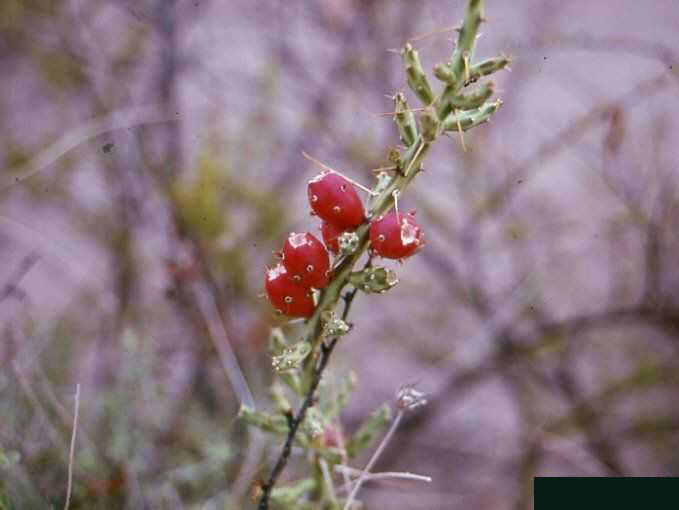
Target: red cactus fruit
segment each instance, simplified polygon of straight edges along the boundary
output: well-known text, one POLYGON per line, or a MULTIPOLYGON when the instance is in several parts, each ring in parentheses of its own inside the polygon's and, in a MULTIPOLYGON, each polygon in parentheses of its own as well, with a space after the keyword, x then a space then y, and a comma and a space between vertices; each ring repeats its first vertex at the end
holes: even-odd
POLYGON ((374 252, 378 255, 386 258, 395 259, 399 259, 408 257, 415 253, 423 244, 423 235, 421 229, 417 224, 414 217, 414 212, 403 214, 393 211, 385 215, 374 220, 371 225, 370 232, 371 245, 374 252))
POLYGON ((330 223, 326 222, 322 222, 320 228, 323 240, 328 250, 333 253, 338 253, 339 251, 338 237, 346 231, 330 223))
POLYGON ((265 288, 270 301, 275 308, 284 314, 293 317, 309 317, 314 313, 315 305, 310 290, 296 282, 288 275, 285 268, 281 263, 273 268, 267 268, 265 279, 265 288))
POLYGON ((365 216, 363 204, 353 184, 340 175, 334 172, 323 172, 308 182, 308 197, 312 210, 323 220, 345 230, 353 229, 363 222, 365 216))
POLYGON ((308 233, 291 233, 285 243, 282 252, 283 258, 282 262, 290 277, 304 287, 312 287, 320 289, 326 287, 329 282, 328 273, 330 264, 328 252, 322 242, 312 234, 308 233))

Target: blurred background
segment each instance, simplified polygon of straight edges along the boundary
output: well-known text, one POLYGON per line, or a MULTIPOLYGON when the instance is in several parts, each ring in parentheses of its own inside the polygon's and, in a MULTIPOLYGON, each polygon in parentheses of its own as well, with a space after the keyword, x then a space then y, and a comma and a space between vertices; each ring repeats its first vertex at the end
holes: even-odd
MULTIPOLYGON (((281 321, 262 297, 264 268, 290 231, 317 230, 306 203, 306 181, 318 171, 300 154, 303 150, 366 185, 399 137, 389 115, 392 94, 406 88, 399 56, 392 51, 411 39, 427 69, 449 57, 462 0, 281 2, 268 0, 1 0, 0 15, 0 510, 64 507, 76 384, 81 384, 71 508, 124 509, 248 509, 251 481, 265 478, 282 445, 235 419, 242 400, 252 398, 258 409, 270 409, 271 360, 268 351, 268 329, 281 321), (228 349, 233 349, 247 384, 234 386, 228 349)), ((432 484, 393 480, 367 483, 359 494, 367 509, 531 509, 533 475, 679 475, 679 270, 679 177, 676 140, 679 133, 679 6, 675 1, 488 1, 476 57, 512 54, 512 71, 497 75, 499 94, 506 104, 490 123, 465 134, 466 153, 457 134, 438 141, 401 205, 416 210, 428 241, 423 251, 402 265, 392 264, 402 282, 386 296, 358 295, 350 319, 356 327, 336 348, 328 378, 353 370, 360 380, 341 421, 347 434, 406 382, 427 393, 429 404, 406 417, 375 469, 431 475, 432 484)), ((308 469, 301 452, 296 452, 281 481, 296 480, 308 469)), ((355 463, 362 468, 370 451, 355 463)))

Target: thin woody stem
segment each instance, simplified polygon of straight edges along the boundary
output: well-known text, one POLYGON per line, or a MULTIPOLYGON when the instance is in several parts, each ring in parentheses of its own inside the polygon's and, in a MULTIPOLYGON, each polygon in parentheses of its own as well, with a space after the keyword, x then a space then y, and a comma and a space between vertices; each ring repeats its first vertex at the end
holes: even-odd
POLYGON ((366 479, 370 472, 389 442, 403 417, 403 410, 399 410, 399 411, 387 432, 356 481, 345 503, 344 510, 349 510, 362 484, 366 479))
MULTIPOLYGON (((328 344, 321 343, 321 353, 319 362, 314 368, 312 381, 301 406, 295 416, 288 415, 288 426, 289 430, 282 450, 272 471, 268 480, 262 487, 262 493, 258 505, 258 510, 268 510, 270 496, 273 489, 290 456, 293 443, 298 429, 305 419, 307 411, 314 401, 314 395, 319 384, 330 357, 337 343, 338 337, 331 340, 328 344)), ((348 316, 351 305, 359 289, 354 289, 344 297, 345 304, 341 319, 345 321, 348 316)))

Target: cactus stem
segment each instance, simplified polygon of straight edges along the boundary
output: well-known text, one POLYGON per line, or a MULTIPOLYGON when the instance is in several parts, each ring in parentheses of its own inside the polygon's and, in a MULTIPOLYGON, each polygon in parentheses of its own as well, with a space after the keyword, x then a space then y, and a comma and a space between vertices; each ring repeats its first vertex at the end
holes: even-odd
POLYGON ((434 96, 426 74, 425 74, 420 61, 418 53, 410 43, 406 43, 401 53, 406 73, 408 85, 415 94, 424 104, 428 105, 432 103, 434 96))
POLYGON ((400 138, 406 146, 412 145, 416 140, 418 132, 417 125, 414 114, 412 113, 414 110, 410 109, 407 101, 403 93, 398 93, 393 98, 395 108, 394 119, 398 129, 400 138))
POLYGON ((476 109, 449 115, 443 123, 443 131, 465 131, 485 122, 501 107, 503 103, 501 99, 486 104, 476 109))
POLYGON ((465 52, 463 55, 464 69, 465 83, 469 80, 470 75, 469 56, 469 52, 465 52))

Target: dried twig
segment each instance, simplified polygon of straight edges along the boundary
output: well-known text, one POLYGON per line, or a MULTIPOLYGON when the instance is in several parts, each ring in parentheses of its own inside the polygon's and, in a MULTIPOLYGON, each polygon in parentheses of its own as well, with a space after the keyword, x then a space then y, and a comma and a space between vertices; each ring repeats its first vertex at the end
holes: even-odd
MULTIPOLYGON (((379 473, 369 473, 364 477, 364 481, 387 479, 398 479, 420 481, 429 483, 433 480, 431 477, 408 472, 381 472, 379 473)), ((334 469, 337 472, 343 475, 357 477, 364 473, 364 470, 357 469, 347 465, 337 464, 334 469)))
POLYGON ((115 111, 111 113, 84 122, 79 126, 67 132, 55 142, 40 152, 18 171, 6 172, 6 176, 0 179, 0 190, 6 189, 44 170, 53 164, 68 152, 85 142, 109 132, 137 126, 163 123, 177 121, 176 115, 170 115, 162 110, 158 105, 150 105, 115 111))
POLYGON ((368 479, 370 471, 380 457, 396 430, 406 411, 416 409, 427 404, 423 394, 417 391, 411 386, 404 386, 398 391, 397 398, 398 412, 390 427, 363 470, 355 484, 345 503, 344 510, 350 510, 352 504, 363 482, 368 479))
POLYGON ((225 372, 241 405, 246 405, 251 408, 255 408, 254 398, 241 369, 236 356, 231 346, 228 335, 214 298, 205 287, 196 283, 191 287, 197 306, 204 318, 210 338, 216 350, 225 372))
POLYGON ((80 392, 80 384, 76 384, 75 400, 73 424, 69 454, 68 475, 67 492, 64 510, 68 510, 70 504, 72 489, 73 470, 76 435, 78 423, 80 392))

